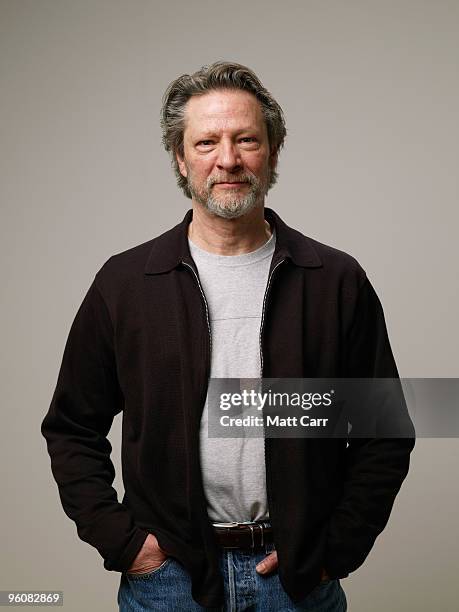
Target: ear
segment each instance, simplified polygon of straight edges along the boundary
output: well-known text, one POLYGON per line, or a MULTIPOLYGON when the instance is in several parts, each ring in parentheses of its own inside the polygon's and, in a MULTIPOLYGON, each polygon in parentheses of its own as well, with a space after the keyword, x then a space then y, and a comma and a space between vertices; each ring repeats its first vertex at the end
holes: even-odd
POLYGON ((187 170, 185 162, 183 156, 182 158, 177 150, 175 154, 179 169, 182 176, 187 177, 187 170))

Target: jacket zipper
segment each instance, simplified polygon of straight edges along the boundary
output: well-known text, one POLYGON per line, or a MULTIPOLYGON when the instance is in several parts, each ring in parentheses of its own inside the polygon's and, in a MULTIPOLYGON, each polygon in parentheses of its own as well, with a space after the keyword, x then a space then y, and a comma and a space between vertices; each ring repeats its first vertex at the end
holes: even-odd
MULTIPOLYGON (((192 266, 186 262, 182 260, 183 265, 190 269, 195 278, 202 297, 203 302, 205 307, 206 318, 208 329, 208 355, 206 371, 206 384, 202 400, 201 401, 201 417, 204 409, 207 395, 211 366, 212 337, 211 330, 209 312, 208 304, 198 275, 192 266)), ((198 458, 200 453, 199 451, 199 447, 200 441, 198 432, 198 458)), ((204 487, 202 483, 203 493, 204 491, 204 487)), ((201 469, 201 477, 202 475, 202 467, 201 469)))
POLYGON ((208 328, 209 336, 209 355, 208 368, 208 373, 210 373, 210 362, 212 346, 212 338, 210 322, 208 304, 198 276, 197 274, 191 265, 184 261, 182 261, 182 264, 189 268, 192 272, 197 282, 204 303, 206 314, 206 319, 208 328))
POLYGON ((274 274, 276 270, 281 264, 285 262, 285 259, 278 262, 274 267, 271 272, 268 279, 267 285, 264 296, 262 310, 262 315, 261 319, 259 339, 260 357, 260 378, 263 379, 263 361, 262 340, 262 336, 264 323, 264 319, 266 303, 272 279, 274 274))
MULTIPOLYGON (((285 262, 285 259, 282 259, 274 266, 269 275, 263 301, 262 314, 260 326, 259 342, 260 356, 260 383, 263 379, 263 355, 262 342, 266 305, 273 277, 276 270, 281 264, 285 262)), ((266 447, 266 437, 264 431, 264 453, 266 473, 266 487, 269 515, 270 519, 272 519, 273 513, 273 506, 270 487, 270 481, 271 475, 270 464, 267 460, 266 447)))

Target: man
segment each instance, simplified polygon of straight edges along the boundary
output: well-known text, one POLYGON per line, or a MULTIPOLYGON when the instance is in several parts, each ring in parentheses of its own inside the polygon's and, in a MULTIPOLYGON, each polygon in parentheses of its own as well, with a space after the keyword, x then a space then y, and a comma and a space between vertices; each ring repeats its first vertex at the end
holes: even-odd
POLYGON ((346 597, 339 581, 362 564, 388 520, 394 499, 407 473, 414 438, 386 439, 208 438, 208 378, 397 377, 381 305, 362 268, 351 256, 306 237, 287 226, 275 212, 263 206, 267 192, 277 179, 276 165, 286 132, 281 108, 251 70, 238 64, 219 62, 173 81, 164 96, 162 115, 163 141, 172 158, 179 184, 193 205, 180 224, 160 236, 110 258, 97 273, 72 324, 53 400, 42 425, 64 509, 75 522, 80 538, 99 549, 106 569, 122 572, 118 600, 122 610, 346 610, 346 597), (112 486, 114 472, 107 435, 115 415, 123 410, 122 459, 125 494, 121 504, 112 486))

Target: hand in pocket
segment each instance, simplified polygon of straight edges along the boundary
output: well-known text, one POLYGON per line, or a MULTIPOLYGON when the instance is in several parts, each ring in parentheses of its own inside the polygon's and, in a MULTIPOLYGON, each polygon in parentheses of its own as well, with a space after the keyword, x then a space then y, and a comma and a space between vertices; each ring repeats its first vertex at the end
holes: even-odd
POLYGON ((160 547, 157 538, 152 534, 149 533, 141 549, 128 570, 127 573, 132 574, 142 574, 150 572, 160 567, 169 556, 160 547))

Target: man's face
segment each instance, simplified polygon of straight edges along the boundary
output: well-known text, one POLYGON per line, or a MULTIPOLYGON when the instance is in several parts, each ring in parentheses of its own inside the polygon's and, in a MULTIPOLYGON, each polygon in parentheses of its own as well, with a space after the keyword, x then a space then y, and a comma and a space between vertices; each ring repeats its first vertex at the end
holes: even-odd
POLYGON ((248 92, 240 90, 216 90, 205 94, 191 97, 185 108, 184 157, 177 156, 181 174, 187 178, 189 188, 193 199, 218 216, 228 218, 235 218, 246 214, 256 206, 262 206, 268 187, 271 170, 275 168, 277 157, 274 151, 270 152, 267 129, 260 105, 255 96, 248 92))

